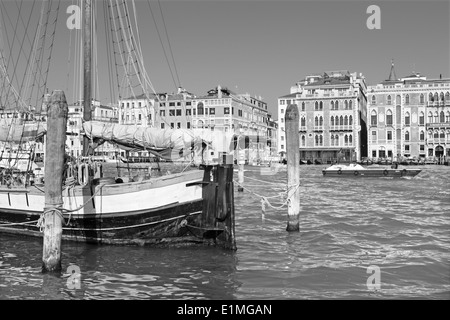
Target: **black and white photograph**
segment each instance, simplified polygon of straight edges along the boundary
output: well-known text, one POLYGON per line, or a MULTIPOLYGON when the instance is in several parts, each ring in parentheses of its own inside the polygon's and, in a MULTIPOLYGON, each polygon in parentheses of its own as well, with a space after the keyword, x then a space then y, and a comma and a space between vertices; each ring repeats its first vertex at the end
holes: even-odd
POLYGON ((152 311, 168 317, 227 317, 246 316, 281 317, 284 312, 303 314, 297 300, 450 300, 450 0, 361 0, 0 0, 0 300, 150 300, 152 311))

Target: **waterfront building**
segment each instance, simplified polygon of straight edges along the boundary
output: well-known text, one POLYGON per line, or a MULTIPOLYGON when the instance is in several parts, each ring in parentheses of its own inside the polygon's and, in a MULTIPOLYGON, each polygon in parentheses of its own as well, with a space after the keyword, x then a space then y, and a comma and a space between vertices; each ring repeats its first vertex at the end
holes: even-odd
POLYGON ((328 163, 336 161, 338 157, 347 160, 359 160, 367 155, 367 129, 366 125, 367 113, 367 89, 364 76, 360 73, 346 71, 329 71, 322 74, 307 75, 303 81, 299 81, 291 87, 290 94, 278 97, 278 117, 279 121, 278 134, 278 151, 283 156, 286 152, 286 142, 284 118, 287 107, 291 104, 297 104, 299 112, 300 142, 300 158, 304 160, 317 160, 323 163, 328 163))
MULTIPOLYGON (((66 146, 70 155, 74 157, 82 156, 83 148, 83 138, 81 134, 83 118, 83 101, 81 100, 69 105, 68 106, 68 112, 67 131, 66 146)), ((106 106, 101 104, 99 101, 93 100, 91 105, 92 115, 92 120, 106 122, 118 123, 118 106, 110 104, 106 106)), ((94 156, 101 156, 107 158, 114 158, 119 151, 116 147, 109 143, 105 142, 94 150, 94 156)))
POLYGON ((394 64, 392 62, 389 78, 381 83, 368 87, 369 158, 389 158, 394 159, 411 157, 416 158, 441 158, 450 156, 450 79, 444 79, 440 77, 436 79, 428 79, 416 72, 409 76, 398 79, 395 74, 394 64))
POLYGON ((192 129, 192 110, 196 96, 183 88, 178 88, 177 93, 170 93, 172 94, 163 93, 157 94, 156 111, 155 127, 163 129, 192 129))
POLYGON ((156 95, 152 94, 147 95, 141 94, 142 95, 128 97, 128 98, 119 99, 119 103, 118 116, 119 124, 123 124, 140 126, 145 127, 153 127, 155 124, 155 103, 157 99, 156 95))
POLYGON ((207 95, 196 98, 192 106, 192 124, 193 128, 206 128, 215 131, 220 131, 226 133, 232 133, 239 137, 245 139, 245 143, 238 144, 245 147, 239 156, 237 149, 234 155, 234 160, 239 157, 249 163, 267 162, 271 152, 271 148, 268 142, 269 118, 267 103, 263 101, 261 97, 254 97, 247 93, 243 94, 238 94, 220 85, 208 91, 207 95))

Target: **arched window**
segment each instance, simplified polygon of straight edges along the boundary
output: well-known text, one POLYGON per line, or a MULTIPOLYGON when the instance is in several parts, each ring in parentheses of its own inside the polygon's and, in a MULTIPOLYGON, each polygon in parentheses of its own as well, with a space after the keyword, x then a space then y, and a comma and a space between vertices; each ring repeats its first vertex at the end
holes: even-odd
POLYGON ((372 126, 376 126, 377 124, 377 112, 374 110, 372 110, 371 115, 371 124, 372 126))
POLYGON ((334 118, 332 115, 331 120, 331 125, 333 128, 334 124, 334 118))
POLYGON ((405 134, 405 141, 409 141, 410 137, 409 131, 406 131, 405 134))
POLYGON ((424 125, 424 112, 420 112, 419 117, 419 125, 424 125))
POLYGON ((323 110, 323 103, 324 102, 320 101, 319 106, 319 110, 323 110))
POLYGON ((318 135, 315 135, 315 145, 317 146, 319 143, 319 139, 318 135))
POLYGON ((304 135, 302 135, 301 140, 302 146, 305 146, 306 144, 306 139, 304 135))
POLYGON ((323 137, 321 134, 319 137, 319 145, 322 146, 323 144, 323 137))
POLYGON ((334 146, 334 135, 331 135, 331 140, 330 138, 331 146, 334 146))
POLYGON ((353 124, 353 119, 351 115, 349 117, 349 125, 352 126, 353 124))
POLYGON ((302 111, 305 111, 305 102, 302 102, 302 111))
POLYGON ((428 123, 433 123, 433 115, 431 111, 428 113, 428 123))
POLYGON ((433 102, 434 98, 433 100, 433 95, 430 91, 429 95, 429 99, 428 97, 429 102, 433 102))
POLYGON ((319 105, 317 101, 315 101, 315 110, 318 110, 318 107, 319 105))
POLYGON ((335 137, 335 146, 339 146, 340 145, 339 142, 339 137, 337 134, 335 137))
POLYGON ((343 124, 343 116, 340 116, 340 126, 344 125, 343 124))
POLYGON ((441 111, 440 114, 440 121, 438 122, 443 123, 445 122, 445 120, 444 111, 441 111))
POLYGON ((323 126, 323 118, 324 117, 320 116, 319 121, 319 126, 323 126))
POLYGON ((346 134, 344 137, 344 145, 347 146, 348 144, 348 137, 346 134))
POLYGON ((448 101, 450 100, 450 93, 448 92, 446 92, 445 96, 445 100, 448 101))
POLYGON ((437 123, 439 122, 439 118, 437 110, 434 115, 434 122, 437 123))
POLYGON ((306 119, 307 118, 303 117, 301 119, 301 126, 304 127, 306 126, 306 119))
POLYGON ((392 104, 391 95, 388 95, 387 98, 387 104, 390 105, 392 104))
POLYGON ((410 124, 410 116, 409 112, 406 112, 405 115, 405 125, 409 126, 410 124))
POLYGON ((317 116, 315 118, 315 126, 317 127, 319 124, 319 120, 317 116))
POLYGON ((386 115, 386 125, 392 125, 393 123, 393 114, 391 110, 389 110, 391 109, 387 110, 386 115))
POLYGON ((439 98, 438 100, 439 97, 437 92, 435 92, 434 97, 434 101, 437 102, 438 102, 439 98))
POLYGON ((409 94, 406 94, 405 99, 405 104, 409 104, 409 94))
POLYGON ((422 94, 420 94, 420 104, 424 104, 424 95, 422 94))
POLYGON ((352 145, 352 136, 350 133, 349 138, 349 145, 352 145))
POLYGON ((396 97, 396 105, 401 105, 401 97, 402 96, 398 95, 396 97))
POLYGON ((331 110, 334 110, 334 101, 331 101, 331 110))
POLYGON ((439 132, 440 131, 436 130, 434 132, 434 138, 437 139, 439 138, 439 132))
POLYGON ((348 110, 348 102, 346 99, 344 102, 344 109, 347 110, 348 110))
POLYGON ((420 139, 419 137, 420 141, 424 141, 425 139, 425 134, 423 130, 420 132, 420 139))
POLYGON ((376 104, 376 96, 374 95, 372 95, 371 99, 371 103, 374 104, 376 104))
POLYGON ((443 103, 444 99, 444 94, 442 91, 440 94, 440 99, 443 103))
POLYGON ((447 111, 446 116, 446 122, 449 123, 450 123, 450 111, 447 111))
POLYGON ((445 133, 444 129, 441 129, 440 134, 440 139, 445 139, 445 133))
POLYGON ((433 137, 433 132, 432 131, 428 131, 428 138, 430 141, 433 137))
POLYGON ((335 104, 335 110, 339 110, 339 103, 336 99, 335 104))
POLYGON ((352 100, 350 100, 349 103, 349 108, 351 111, 352 107, 352 100))
POLYGON ((348 124, 348 116, 346 115, 344 119, 344 125, 347 126, 348 124))

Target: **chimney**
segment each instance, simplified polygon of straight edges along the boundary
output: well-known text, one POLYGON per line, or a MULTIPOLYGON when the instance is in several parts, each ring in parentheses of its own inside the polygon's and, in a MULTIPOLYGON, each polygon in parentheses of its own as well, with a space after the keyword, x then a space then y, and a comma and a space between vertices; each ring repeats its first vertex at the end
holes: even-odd
POLYGON ((218 85, 217 90, 217 94, 219 99, 223 98, 222 97, 222 90, 220 85, 218 85))

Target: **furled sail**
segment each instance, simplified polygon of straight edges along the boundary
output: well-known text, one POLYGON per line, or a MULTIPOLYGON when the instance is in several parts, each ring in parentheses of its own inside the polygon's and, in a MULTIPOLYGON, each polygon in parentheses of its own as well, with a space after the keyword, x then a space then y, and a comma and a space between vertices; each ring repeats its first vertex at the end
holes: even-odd
POLYGON ((91 121, 83 123, 84 134, 95 143, 101 144, 106 141, 115 144, 122 149, 132 151, 139 151, 146 150, 153 154, 168 160, 175 160, 186 156, 195 150, 201 150, 207 147, 212 148, 217 151, 230 152, 233 150, 233 133, 229 133, 200 129, 160 129, 149 127, 137 127, 133 125, 125 125, 95 121, 91 121))
POLYGON ((43 136, 46 132, 46 123, 33 122, 29 122, 11 121, 17 119, 0 119, 0 142, 5 142, 9 143, 20 144, 25 143, 30 141, 34 141, 43 136))

